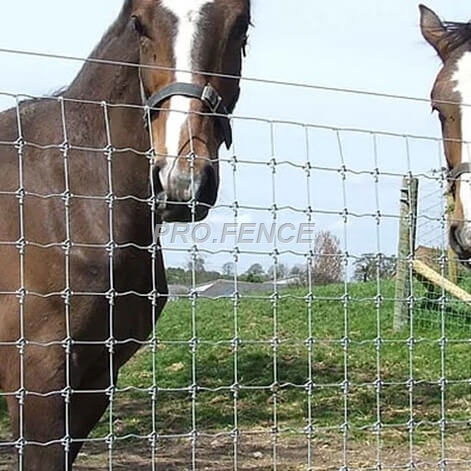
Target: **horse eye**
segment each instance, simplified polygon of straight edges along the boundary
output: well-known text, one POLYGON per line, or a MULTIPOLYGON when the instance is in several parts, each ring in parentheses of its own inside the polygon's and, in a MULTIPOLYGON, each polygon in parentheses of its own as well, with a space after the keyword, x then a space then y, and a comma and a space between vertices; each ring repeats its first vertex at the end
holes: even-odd
POLYGON ((132 16, 133 25, 136 32, 142 37, 149 37, 147 30, 142 21, 139 17, 135 16, 132 16))

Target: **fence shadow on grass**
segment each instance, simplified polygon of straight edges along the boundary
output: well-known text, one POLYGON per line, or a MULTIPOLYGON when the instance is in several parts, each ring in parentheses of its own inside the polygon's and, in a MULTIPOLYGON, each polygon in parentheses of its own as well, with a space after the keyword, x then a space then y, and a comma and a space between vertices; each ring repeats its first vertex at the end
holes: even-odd
MULTIPOLYGON (((405 429, 410 418, 410 397, 406 378, 385 372, 380 394, 374 382, 374 372, 367 374, 361 365, 351 367, 351 377, 357 379, 351 383, 348 394, 344 395, 344 374, 343 365, 335 361, 329 363, 322 359, 313 363, 313 377, 318 378, 310 398, 305 386, 307 382, 306 360, 296 357, 296 350, 282 353, 278 359, 279 380, 289 377, 291 383, 280 383, 274 386, 271 365, 273 361, 273 354, 256 352, 240 356, 238 372, 241 379, 236 410, 233 392, 226 389, 218 390, 221 386, 233 384, 230 365, 213 356, 209 363, 200 365, 198 383, 206 385, 198 390, 194 404, 196 408, 196 422, 193 423, 191 395, 189 391, 171 392, 165 390, 158 393, 155 405, 155 425, 159 435, 190 434, 194 428, 200 432, 231 431, 234 427, 234 416, 237 409, 238 426, 240 430, 265 429, 270 430, 273 425, 274 411, 280 428, 300 432, 308 425, 308 410, 310 405, 313 425, 320 429, 341 426, 344 422, 345 398, 347 398, 348 418, 351 428, 373 427, 377 420, 376 409, 378 397, 382 423, 405 429), (277 389, 275 408, 274 393, 277 389)), ((152 402, 149 393, 133 393, 118 395, 114 411, 114 432, 122 436, 130 434, 149 436, 153 430, 152 402)), ((437 421, 441 418, 441 389, 439 384, 423 380, 414 387, 413 400, 413 415, 416 422, 437 421)), ((469 385, 454 385, 448 390, 458 403, 469 394, 469 385)), ((95 436, 106 436, 109 432, 109 418, 105 416, 95 432, 95 436)), ((141 353, 130 367, 135 369, 145 353, 141 353)), ((119 387, 128 387, 125 374, 119 387)), ((459 419, 461 414, 450 414, 449 419, 459 419)), ((146 387, 144 382, 134 387, 146 387)), ((466 407, 461 415, 466 416, 466 407)))

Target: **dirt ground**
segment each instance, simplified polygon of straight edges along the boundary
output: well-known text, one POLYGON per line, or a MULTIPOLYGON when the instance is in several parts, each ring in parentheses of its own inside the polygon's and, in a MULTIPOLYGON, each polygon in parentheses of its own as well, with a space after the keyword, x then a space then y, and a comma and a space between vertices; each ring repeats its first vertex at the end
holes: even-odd
MULTIPOLYGON (((196 450, 196 467, 192 468, 192 451, 191 442, 179 440, 162 442, 158 448, 155 469, 159 471, 183 471, 195 469, 201 471, 232 471, 236 469, 242 471, 274 471, 274 450, 270 435, 245 435, 240 438, 237 454, 237 467, 234 461, 234 446, 231 438, 199 438, 196 450)), ((383 444, 380 457, 378 454, 376 440, 350 443, 348 451, 348 470, 386 469, 445 470, 471 470, 471 444, 461 437, 447 439, 446 457, 446 466, 440 467, 441 441, 436 438, 424 439, 421 444, 414 445, 414 465, 410 467, 409 443, 405 440, 392 445, 383 444), (382 467, 377 468, 378 457, 382 467)), ((312 466, 308 467, 308 453, 307 440, 302 438, 285 438, 279 440, 276 448, 277 458, 277 469, 284 471, 326 471, 343 469, 344 459, 343 442, 338 434, 335 441, 330 437, 323 440, 312 440, 312 466)), ((143 444, 123 442, 117 445, 113 453, 112 469, 118 471, 152 471, 150 448, 143 444)), ((89 444, 81 452, 74 467, 74 471, 95 471, 109 469, 109 455, 105 445, 89 444)), ((0 471, 16 471, 14 454, 8 454, 0 457, 0 471)))

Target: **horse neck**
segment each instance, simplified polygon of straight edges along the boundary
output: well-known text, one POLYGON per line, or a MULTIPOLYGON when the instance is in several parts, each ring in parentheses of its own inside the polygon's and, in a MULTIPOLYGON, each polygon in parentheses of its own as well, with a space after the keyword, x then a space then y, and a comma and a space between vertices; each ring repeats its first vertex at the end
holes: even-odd
MULTIPOLYGON (((142 106, 141 90, 138 67, 125 64, 138 64, 140 59, 139 54, 139 45, 135 33, 127 27, 123 12, 116 22, 105 35, 68 89, 64 94, 65 98, 69 98, 113 105, 123 105, 142 106)), ((110 106, 109 111, 112 121, 111 131, 115 138, 114 147, 128 147, 142 151, 148 148, 148 135, 143 128, 142 110, 133 109, 128 106, 110 106)), ((104 112, 95 106, 83 106, 79 112, 94 114, 104 112)), ((93 119, 93 115, 88 117, 93 119)))
POLYGON ((127 26, 126 12, 124 10, 115 22, 104 36, 91 54, 81 70, 66 92, 69 95, 96 101, 104 101, 111 102, 126 99, 140 105, 140 92, 137 67, 126 66, 125 64, 139 64, 139 44, 135 32, 127 26))
MULTIPOLYGON (((139 63, 139 47, 136 37, 129 28, 118 28, 115 24, 102 40, 90 57, 94 59, 118 62, 114 65, 90 61, 86 63, 74 81, 64 94, 65 98, 117 105, 127 105, 142 106, 140 82, 138 68, 126 65, 139 63)), ((109 144, 105 124, 103 107, 99 105, 78 104, 76 109, 81 123, 88 123, 88 130, 84 135, 81 131, 79 139, 92 139, 92 143, 83 141, 83 145, 101 147, 111 144, 115 149, 132 149, 144 154, 149 149, 149 137, 144 125, 142 108, 133 109, 128 106, 108 106, 109 126, 112 141, 109 144)), ((147 158, 134 152, 117 153, 113 159, 113 182, 114 190, 118 196, 135 196, 145 199, 149 194, 149 164, 147 158)), ((141 232, 149 227, 149 210, 147 206, 122 203, 116 205, 116 218, 115 222, 118 232, 141 232)), ((106 169, 103 163, 97 170, 96 181, 101 182, 108 181, 106 169)), ((141 235, 122 236, 130 240, 145 236, 141 235)), ((92 163, 97 155, 90 155, 92 163)), ((86 167, 85 172, 91 171, 86 167)))

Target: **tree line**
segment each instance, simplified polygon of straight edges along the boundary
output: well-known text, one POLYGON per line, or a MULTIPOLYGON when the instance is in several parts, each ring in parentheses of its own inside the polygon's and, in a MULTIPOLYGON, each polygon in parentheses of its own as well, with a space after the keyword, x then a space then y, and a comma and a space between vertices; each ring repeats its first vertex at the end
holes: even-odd
MULTIPOLYGON (((274 280, 275 276, 277 280, 292 278, 294 282, 304 285, 323 285, 339 283, 346 279, 356 282, 370 282, 378 279, 385 280, 394 278, 396 267, 396 257, 386 255, 382 253, 366 253, 348 262, 353 264, 353 274, 346 269, 344 252, 341 247, 340 239, 330 231, 321 231, 315 235, 312 252, 305 263, 296 265, 290 267, 283 263, 272 266, 266 270, 261 263, 254 263, 243 273, 238 273, 238 279, 242 281, 258 283, 274 280)), ((199 255, 187 261, 185 268, 168 267, 167 272, 168 283, 189 286, 194 282, 200 284, 220 279, 233 279, 235 274, 236 266, 234 262, 225 262, 220 271, 214 270, 206 270, 206 259, 199 255)))

